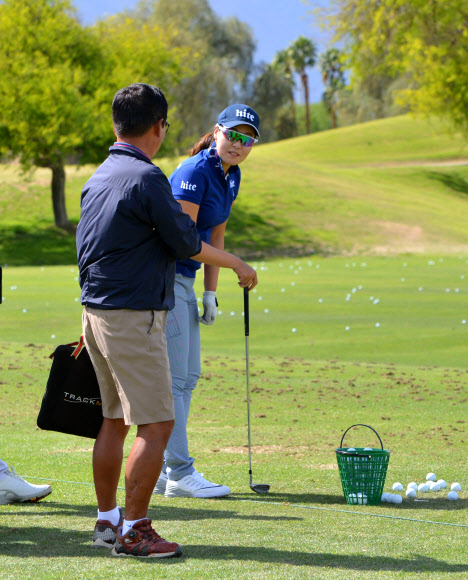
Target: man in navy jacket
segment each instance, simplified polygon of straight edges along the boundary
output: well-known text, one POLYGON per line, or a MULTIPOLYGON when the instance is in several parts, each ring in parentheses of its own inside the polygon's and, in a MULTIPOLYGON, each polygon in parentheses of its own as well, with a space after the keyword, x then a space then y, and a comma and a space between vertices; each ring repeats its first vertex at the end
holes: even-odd
POLYGON ((256 272, 239 258, 201 242, 194 223, 173 197, 166 176, 150 161, 159 149, 168 130, 166 98, 158 88, 138 82, 117 92, 112 105, 114 129, 117 139, 108 158, 97 170, 84 187, 81 200, 81 218, 77 230, 77 247, 83 310, 83 335, 100 385, 104 421, 94 447, 93 470, 98 506, 98 520, 95 526, 93 546, 112 548, 112 555, 146 558, 162 558, 181 555, 181 547, 176 543, 166 541, 155 532, 147 515, 150 498, 161 469, 164 451, 174 423, 174 410, 165 332, 167 313, 174 305, 175 261, 189 258, 234 270, 242 287, 252 288, 257 284, 256 272), (126 507, 125 520, 117 504, 116 495, 122 465, 124 442, 131 424, 139 427, 125 467, 126 507))

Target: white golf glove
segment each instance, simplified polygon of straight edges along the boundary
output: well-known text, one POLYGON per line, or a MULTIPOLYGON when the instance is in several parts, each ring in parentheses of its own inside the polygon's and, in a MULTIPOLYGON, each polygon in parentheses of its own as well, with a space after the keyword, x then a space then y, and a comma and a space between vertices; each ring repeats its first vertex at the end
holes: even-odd
POLYGON ((207 325, 212 325, 216 319, 217 313, 217 309, 218 303, 216 297, 216 292, 212 291, 205 291, 203 294, 203 305, 204 311, 203 316, 199 317, 198 320, 200 322, 207 325))

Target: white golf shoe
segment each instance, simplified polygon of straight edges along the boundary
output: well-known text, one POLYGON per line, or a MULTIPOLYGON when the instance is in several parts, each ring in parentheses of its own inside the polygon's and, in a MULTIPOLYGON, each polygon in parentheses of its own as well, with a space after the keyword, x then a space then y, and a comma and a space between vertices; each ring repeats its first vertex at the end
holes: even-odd
POLYGON ((195 471, 191 474, 186 476, 180 480, 176 481, 168 480, 166 487, 165 497, 184 497, 207 498, 214 498, 223 497, 229 495, 231 492, 230 488, 226 486, 213 483, 205 479, 202 474, 195 471))
POLYGON ((166 488, 168 480, 167 474, 163 472, 161 472, 154 489, 153 494, 159 494, 164 495, 166 491, 166 488))
POLYGON ((7 504, 19 502, 33 502, 38 501, 52 492, 51 486, 47 485, 34 485, 27 482, 16 473, 13 467, 7 473, 7 474, 0 482, 0 504, 7 504))

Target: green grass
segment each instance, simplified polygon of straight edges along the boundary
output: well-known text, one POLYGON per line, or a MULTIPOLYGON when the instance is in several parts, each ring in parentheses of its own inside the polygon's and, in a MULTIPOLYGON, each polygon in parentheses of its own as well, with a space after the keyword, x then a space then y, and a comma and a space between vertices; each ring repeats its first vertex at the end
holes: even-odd
MULTIPOLYGON (((450 254, 466 253, 468 246, 466 219, 468 188, 468 165, 440 166, 438 162, 468 158, 466 142, 460 135, 448 134, 440 122, 418 120, 403 116, 343 128, 256 147, 242 169, 243 177, 240 197, 234 206, 226 236, 226 248, 249 258, 279 255, 306 255, 316 251, 322 254, 354 254, 395 255, 408 252, 450 254)), ((74 237, 54 229, 50 197, 50 172, 41 168, 26 180, 15 166, 0 166, 0 263, 12 265, 54 265, 75 263, 76 257, 74 237)), ((95 168, 90 166, 77 169, 71 166, 67 170, 67 206, 70 219, 75 225, 79 219, 79 200, 81 189, 95 168)), ((169 176, 179 159, 163 159, 157 161, 169 176)))
MULTIPOLYGON (((162 534, 183 544, 185 557, 174 561, 152 563, 151 577, 173 579, 296 578, 328 579, 467 578, 468 470, 466 463, 468 371, 466 365, 468 272, 467 257, 393 257, 285 259, 257 263, 260 284, 251 298, 251 400, 254 482, 271 483, 271 493, 264 497, 253 495, 248 486, 244 343, 242 293, 229 272, 221 275, 219 294, 221 314, 213 327, 202 327, 203 374, 194 397, 189 432, 192 454, 197 458, 196 467, 214 480, 229 484, 234 493, 226 500, 152 499, 149 515, 162 534), (372 424, 391 453, 386 490, 395 482, 422 481, 430 470, 450 483, 458 480, 463 486, 458 502, 449 502, 444 493, 417 496, 426 502, 403 501, 402 505, 347 506, 344 500, 334 452, 347 428, 356 423, 372 424)), ((41 579, 123 577, 138 578, 148 573, 147 563, 116 560, 89 547, 96 511, 91 469, 91 440, 36 430, 35 422, 50 366, 47 356, 57 344, 75 340, 81 331, 76 268, 70 267, 7 268, 4 273, 0 375, 0 457, 14 465, 18 472, 34 483, 52 482, 54 493, 39 504, 0 506, 0 577, 41 579)), ((345 445, 377 447, 377 439, 371 431, 357 427, 347 433, 345 445)))
MULTIPOLYGON (((106 553, 89 549, 96 513, 91 466, 92 441, 38 430, 35 423, 50 367, 49 353, 59 344, 75 341, 82 332, 74 239, 52 227, 48 172, 39 169, 28 181, 12 166, 0 166, 0 264, 4 265, 0 373, 0 456, 33 483, 52 482, 54 493, 39 504, 0 505, 0 578, 36 579, 142 577, 150 573, 153 578, 182 579, 419 579, 466 578, 468 574, 468 468, 466 464, 467 425, 468 237, 466 230, 468 167, 436 165, 441 161, 468 157, 461 136, 445 134, 440 124, 399 117, 257 147, 243 169, 243 187, 229 224, 227 247, 251 256, 283 255, 257 264, 260 284, 252 295, 250 343, 254 482, 271 483, 271 494, 256 497, 248 487, 245 363, 242 293, 232 273, 222 272, 218 293, 221 313, 213 327, 202 327, 202 375, 192 406, 189 437, 197 468, 213 480, 229 484, 234 492, 225 501, 152 498, 149 515, 162 534, 184 545, 183 559, 151 563, 115 560, 106 553), (386 490, 395 482, 423 481, 427 472, 463 485, 458 502, 449 502, 444 493, 425 495, 420 503, 404 499, 402 505, 346 506, 333 452, 347 427, 356 423, 372 424, 391 453, 386 490), (314 251, 333 257, 284 257, 314 251)), ((78 223, 80 190, 94 168, 67 169, 67 202, 70 219, 78 223)), ((378 445, 375 436, 367 429, 352 429, 344 442, 355 446, 378 445)), ((161 160, 162 169, 169 174, 178 160, 161 160)))
MULTIPOLYGON (((320 360, 370 361, 459 367, 466 364, 465 350, 468 322, 468 257, 408 256, 406 257, 324 258, 279 259, 257 264, 259 285, 251 295, 252 322, 255 329, 252 339, 258 355, 265 356, 276 352, 280 341, 282 354, 320 360)), ((1 308, 3 341, 21 343, 25 340, 50 345, 69 342, 81 333, 81 310, 77 267, 8 268, 4 270, 4 303, 1 308)), ((220 306, 219 326, 202 328, 203 343, 208 351, 214 350, 224 355, 242 356, 244 341, 231 338, 242 333, 242 292, 236 283, 234 274, 226 271, 221 273, 218 294, 220 306)), ((201 280, 197 280, 197 292, 201 295, 201 280)))

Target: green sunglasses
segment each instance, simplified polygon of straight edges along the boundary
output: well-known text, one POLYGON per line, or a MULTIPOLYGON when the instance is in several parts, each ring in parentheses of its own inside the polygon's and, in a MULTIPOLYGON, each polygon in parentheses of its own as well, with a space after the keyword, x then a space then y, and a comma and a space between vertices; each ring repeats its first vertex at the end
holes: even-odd
POLYGON ((217 127, 230 142, 235 142, 240 141, 243 147, 251 147, 258 142, 258 139, 249 136, 227 128, 218 124, 217 127))

